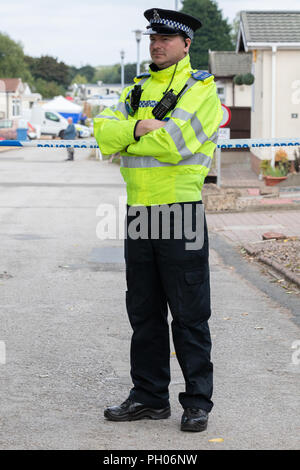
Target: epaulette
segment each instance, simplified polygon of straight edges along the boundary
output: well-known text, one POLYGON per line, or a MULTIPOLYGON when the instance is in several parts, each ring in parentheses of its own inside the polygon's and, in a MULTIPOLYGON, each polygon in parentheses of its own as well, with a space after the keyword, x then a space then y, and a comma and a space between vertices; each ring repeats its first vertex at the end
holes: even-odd
POLYGON ((192 76, 195 80, 199 80, 203 81, 210 77, 213 77, 213 75, 206 71, 201 70, 197 70, 199 71, 194 72, 191 74, 192 76))

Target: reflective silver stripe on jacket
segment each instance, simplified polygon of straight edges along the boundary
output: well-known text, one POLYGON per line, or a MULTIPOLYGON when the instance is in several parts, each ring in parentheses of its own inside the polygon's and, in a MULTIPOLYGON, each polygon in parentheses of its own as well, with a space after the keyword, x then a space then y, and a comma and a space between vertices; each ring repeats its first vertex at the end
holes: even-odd
POLYGON ((193 114, 186 111, 180 108, 175 108, 175 109, 171 115, 171 118, 177 118, 182 120, 187 121, 192 118, 193 114))
POLYGON ((201 165, 210 168, 212 159, 208 156, 201 153, 197 153, 183 160, 176 164, 174 164, 167 162, 162 162, 151 156, 121 156, 121 167, 128 168, 142 168, 165 167, 172 167, 186 165, 201 165))
POLYGON ((215 144, 217 143, 218 139, 218 131, 217 131, 208 139, 215 144))
MULTIPOLYGON (((166 130, 173 141, 180 155, 184 159, 190 157, 192 154, 188 147, 187 147, 180 127, 173 121, 169 120, 166 124, 164 128, 166 130)), ((209 138, 203 130, 202 125, 198 118, 194 114, 191 120, 191 126, 195 133, 196 137, 198 141, 201 145, 208 140, 213 141, 211 142, 216 143, 217 137, 216 132, 209 138)))
POLYGON ((185 143, 182 132, 180 128, 174 121, 170 120, 168 120, 164 128, 169 135, 173 141, 180 155, 183 159, 189 158, 192 154, 192 153, 188 148, 185 143))
POLYGON ((109 115, 97 115, 96 118, 109 119, 120 121, 119 120, 117 117, 109 115))
POLYGON ((208 140, 208 136, 205 133, 203 129, 203 127, 200 121, 195 114, 192 118, 191 121, 191 126, 193 129, 195 133, 196 137, 200 144, 202 144, 206 141, 208 140))
POLYGON ((118 102, 117 106, 116 104, 115 110, 120 111, 124 116, 126 120, 128 118, 128 114, 125 103, 123 102, 118 102))

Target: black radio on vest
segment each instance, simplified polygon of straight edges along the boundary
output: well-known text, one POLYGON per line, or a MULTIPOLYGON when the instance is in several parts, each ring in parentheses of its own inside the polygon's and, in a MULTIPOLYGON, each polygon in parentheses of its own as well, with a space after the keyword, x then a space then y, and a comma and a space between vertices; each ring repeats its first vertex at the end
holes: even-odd
POLYGON ((161 120, 165 117, 168 112, 175 108, 176 105, 181 95, 187 86, 187 83, 177 95, 174 94, 172 89, 166 93, 163 97, 157 104, 152 111, 152 113, 156 119, 161 120))

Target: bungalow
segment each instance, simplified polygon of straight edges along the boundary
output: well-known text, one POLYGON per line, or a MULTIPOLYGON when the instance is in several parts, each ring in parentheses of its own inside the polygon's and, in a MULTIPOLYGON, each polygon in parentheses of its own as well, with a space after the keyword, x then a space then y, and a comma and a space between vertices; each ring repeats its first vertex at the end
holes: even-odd
MULTIPOLYGON (((300 11, 242 11, 240 17, 240 24, 236 48, 236 52, 243 53, 252 53, 252 73, 255 79, 252 89, 251 127, 251 138, 286 138, 299 136, 300 128, 300 11)), ((269 158, 274 154, 274 149, 251 149, 252 159, 252 167, 258 174, 260 159, 269 158)), ((293 148, 288 148, 289 158, 293 160, 293 148)))
POLYGON ((12 119, 20 117, 26 109, 31 108, 35 102, 41 100, 41 95, 37 93, 31 93, 30 88, 27 83, 23 83, 20 78, 0 78, 0 119, 12 119))
POLYGON ((243 75, 251 73, 252 57, 252 53, 237 53, 233 51, 213 51, 209 50, 209 71, 214 75, 218 93, 221 102, 227 106, 247 107, 251 107, 251 87, 243 84, 239 85, 234 82, 234 77, 238 75, 243 75))

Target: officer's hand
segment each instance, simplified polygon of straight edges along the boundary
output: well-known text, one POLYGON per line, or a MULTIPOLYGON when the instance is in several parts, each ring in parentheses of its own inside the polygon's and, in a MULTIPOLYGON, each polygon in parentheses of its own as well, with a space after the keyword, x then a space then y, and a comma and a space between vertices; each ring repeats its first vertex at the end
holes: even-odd
POLYGON ((152 131, 160 128, 165 126, 166 122, 157 120, 155 119, 146 119, 140 121, 137 126, 135 132, 136 137, 140 137, 152 131))

